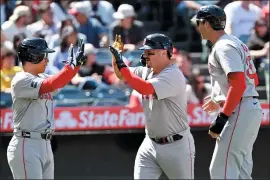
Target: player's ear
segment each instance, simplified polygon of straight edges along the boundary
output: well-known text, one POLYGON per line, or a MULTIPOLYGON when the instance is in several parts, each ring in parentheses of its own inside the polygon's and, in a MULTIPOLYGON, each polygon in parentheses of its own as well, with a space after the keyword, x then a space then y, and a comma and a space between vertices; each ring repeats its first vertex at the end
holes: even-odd
POLYGON ((204 24, 207 29, 211 29, 212 28, 209 22, 207 21, 205 21, 204 24))
POLYGON ((167 50, 162 50, 161 55, 163 56, 167 56, 167 50))

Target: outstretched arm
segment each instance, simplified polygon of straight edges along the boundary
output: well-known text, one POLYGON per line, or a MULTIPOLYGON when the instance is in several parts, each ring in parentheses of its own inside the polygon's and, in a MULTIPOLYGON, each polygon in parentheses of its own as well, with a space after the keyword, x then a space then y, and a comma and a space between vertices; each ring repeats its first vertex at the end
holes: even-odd
POLYGON ((152 84, 149 82, 137 76, 133 73, 132 73, 124 62, 123 62, 121 54, 113 47, 111 45, 109 48, 112 54, 114 59, 116 60, 115 63, 115 64, 120 71, 121 75, 123 76, 125 80, 130 86, 141 94, 143 95, 147 95, 154 94, 155 92, 155 90, 152 84))
POLYGON ((65 66, 64 67, 59 73, 44 80, 42 82, 39 92, 41 94, 55 91, 57 89, 64 87, 67 83, 71 81, 71 80, 77 73, 79 69, 79 66, 83 64, 86 60, 86 58, 84 55, 84 42, 83 44, 81 39, 80 41, 80 45, 75 58, 73 57, 74 55, 73 45, 70 46, 69 51, 68 59, 65 66))

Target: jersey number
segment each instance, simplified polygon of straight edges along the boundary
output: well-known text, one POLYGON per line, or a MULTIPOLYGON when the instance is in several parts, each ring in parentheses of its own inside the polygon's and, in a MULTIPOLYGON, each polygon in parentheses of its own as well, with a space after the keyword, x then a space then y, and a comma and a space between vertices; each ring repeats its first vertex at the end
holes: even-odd
MULTIPOLYGON (((254 68, 255 68, 252 62, 251 56, 249 55, 246 57, 246 62, 245 62, 248 67, 247 72, 246 70, 246 74, 250 79, 254 79, 256 76, 256 71, 255 73, 251 73, 249 72, 253 72, 254 68)), ((245 46, 247 45, 241 44, 244 51, 248 54, 249 54, 249 52, 248 48, 245 46)))

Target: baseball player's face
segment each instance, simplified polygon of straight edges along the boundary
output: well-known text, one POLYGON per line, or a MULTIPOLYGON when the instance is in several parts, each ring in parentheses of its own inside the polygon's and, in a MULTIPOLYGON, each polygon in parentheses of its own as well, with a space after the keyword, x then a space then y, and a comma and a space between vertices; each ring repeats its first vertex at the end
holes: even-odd
POLYGON ((154 68, 154 69, 158 67, 162 64, 164 63, 163 58, 161 58, 162 55, 164 51, 162 50, 145 50, 144 53, 144 55, 146 59, 146 66, 149 68, 154 68))
POLYGON ((36 68, 38 73, 44 73, 47 65, 49 61, 48 62, 48 58, 47 55, 48 57, 47 53, 44 58, 40 63, 34 65, 36 65, 35 69, 36 68))
POLYGON ((197 21, 196 19, 197 27, 197 28, 200 33, 202 37, 202 39, 207 39, 208 29, 208 23, 204 20, 198 19, 197 21))

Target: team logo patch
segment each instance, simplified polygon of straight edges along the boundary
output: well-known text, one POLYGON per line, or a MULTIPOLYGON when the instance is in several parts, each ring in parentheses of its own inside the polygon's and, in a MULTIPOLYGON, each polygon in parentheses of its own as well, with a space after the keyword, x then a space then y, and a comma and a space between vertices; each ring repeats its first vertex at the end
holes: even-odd
POLYGON ((31 87, 33 88, 37 88, 38 81, 33 80, 31 83, 31 87))

